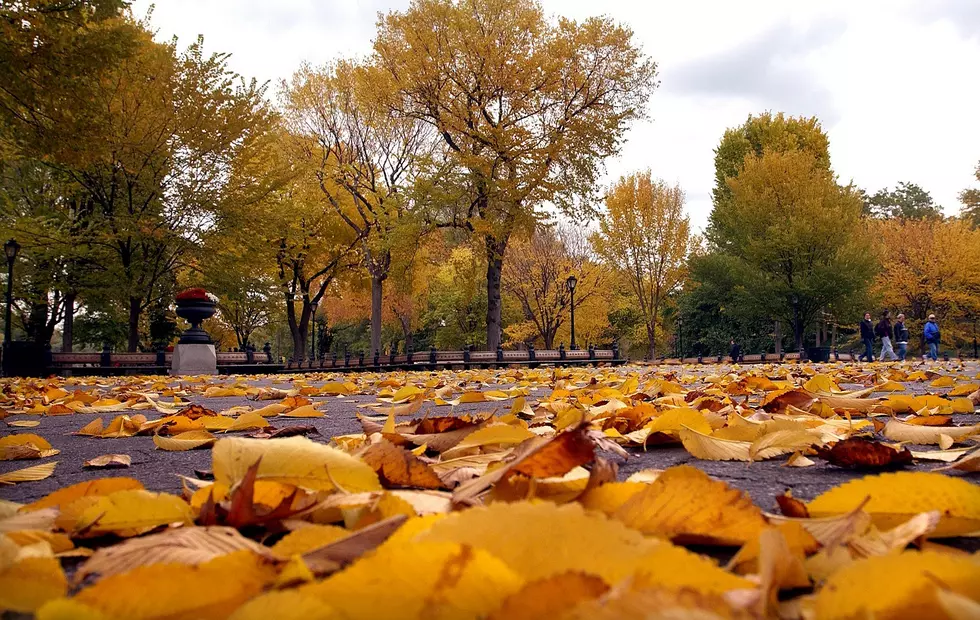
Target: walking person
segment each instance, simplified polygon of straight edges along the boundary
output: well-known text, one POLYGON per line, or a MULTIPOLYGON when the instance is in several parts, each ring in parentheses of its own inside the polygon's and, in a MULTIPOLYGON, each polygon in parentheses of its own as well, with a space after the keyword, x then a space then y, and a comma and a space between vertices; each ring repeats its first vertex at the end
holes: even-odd
POLYGON ((906 361, 907 349, 909 338, 909 332, 905 324, 905 315, 900 313, 897 318, 894 328, 894 335, 897 347, 897 355, 900 361, 906 361))
POLYGON ((738 363, 741 356, 741 348, 733 338, 730 342, 730 350, 729 355, 733 363, 738 363))
POLYGON ((933 361, 938 361, 938 349, 940 341, 940 331, 934 314, 930 314, 923 333, 925 341, 928 346, 928 357, 933 361))
POLYGON ((859 358, 870 362, 874 361, 873 351, 874 327, 871 318, 871 313, 866 312, 863 320, 860 325, 861 331, 861 336, 865 349, 865 353, 859 358))
POLYGON ((882 346, 879 361, 894 361, 898 358, 893 349, 891 339, 892 341, 893 331, 890 316, 890 312, 886 310, 883 314, 881 320, 875 328, 875 334, 882 340, 882 346))

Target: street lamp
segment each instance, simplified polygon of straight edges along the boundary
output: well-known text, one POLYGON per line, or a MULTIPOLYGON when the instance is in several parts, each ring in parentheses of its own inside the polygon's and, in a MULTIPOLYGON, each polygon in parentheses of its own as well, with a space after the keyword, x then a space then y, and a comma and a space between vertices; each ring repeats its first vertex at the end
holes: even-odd
POLYGON ((802 352, 803 347, 801 329, 800 331, 799 310, 799 300, 797 295, 793 293, 791 300, 793 305, 794 315, 794 333, 795 343, 799 351, 802 352))
POLYGON ((684 357, 683 338, 683 327, 684 321, 682 317, 679 317, 677 321, 678 327, 679 352, 679 356, 682 362, 684 357))
POLYGON ((7 287, 6 298, 5 321, 4 341, 5 347, 12 339, 12 294, 13 272, 13 265, 20 248, 20 244, 13 239, 9 239, 4 245, 5 254, 7 259, 7 287))
POLYGON ((571 338, 570 339, 570 346, 571 350, 577 349, 575 337, 575 327, 574 312, 575 308, 574 299, 574 294, 577 283, 577 279, 574 275, 570 275, 566 281, 570 295, 571 304, 570 323, 571 338))
POLYGON ((315 337, 316 339, 316 311, 318 306, 317 302, 312 302, 311 305, 312 310, 311 323, 312 327, 311 342, 311 360, 315 360, 316 358, 315 337))

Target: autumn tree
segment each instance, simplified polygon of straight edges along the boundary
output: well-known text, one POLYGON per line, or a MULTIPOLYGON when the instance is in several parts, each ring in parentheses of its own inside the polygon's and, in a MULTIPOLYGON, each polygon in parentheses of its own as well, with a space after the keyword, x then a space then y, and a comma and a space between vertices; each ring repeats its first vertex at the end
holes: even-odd
POLYGON ((443 188, 455 181, 457 188, 429 217, 437 226, 460 226, 480 237, 486 257, 486 344, 493 349, 500 343, 501 328, 501 270, 511 234, 520 227, 531 229, 537 221, 536 207, 547 201, 568 212, 588 204, 602 170, 602 160, 618 151, 629 123, 644 114, 645 105, 655 85, 655 65, 641 53, 629 29, 606 18, 591 18, 581 22, 547 19, 540 4, 532 0, 415 0, 406 11, 389 13, 381 18, 372 60, 390 76, 393 92, 388 101, 393 114, 429 124, 442 140, 446 173, 443 188))
POLYGON ((565 222, 551 226, 540 227, 528 238, 516 237, 511 257, 503 266, 502 282, 504 292, 519 304, 524 322, 507 328, 508 334, 538 336, 546 349, 554 349, 555 337, 568 319, 572 308, 571 294, 567 284, 568 277, 573 275, 578 279, 574 303, 576 309, 588 302, 592 296, 599 294, 605 282, 605 271, 592 259, 587 237, 579 228, 565 222))
POLYGON ((293 130, 307 138, 304 154, 309 158, 324 198, 360 242, 362 256, 371 281, 371 351, 381 351, 381 342, 384 282, 388 279, 392 264, 393 247, 399 240, 396 228, 407 224, 407 212, 412 202, 411 191, 433 142, 430 127, 418 120, 405 116, 393 117, 376 91, 384 86, 387 76, 375 67, 341 61, 316 70, 304 65, 294 76, 286 97, 286 110, 293 130))
POLYGON ((647 354, 650 360, 655 358, 657 331, 665 301, 672 292, 676 291, 684 278, 685 262, 691 242, 689 219, 684 213, 684 191, 678 186, 669 186, 664 181, 651 179, 651 172, 648 170, 621 177, 610 189, 605 202, 606 211, 600 219, 600 232, 593 237, 594 246, 602 259, 628 281, 645 323, 648 343, 647 354))
MULTIPOLYGON (((961 209, 961 217, 971 222, 975 228, 980 227, 980 189, 974 188, 969 188, 964 190, 959 194, 959 198, 963 205, 961 209)), ((977 181, 980 181, 980 163, 978 163, 975 173, 977 181)))
POLYGON ((840 186, 832 173, 813 155, 803 150, 775 151, 766 150, 762 156, 748 155, 738 176, 728 180, 732 198, 726 205, 725 253, 745 268, 746 280, 742 285, 764 313, 792 325, 797 347, 801 346, 804 329, 823 311, 846 308, 848 300, 862 293, 868 286, 875 270, 875 261, 861 223, 861 202, 852 188, 840 186))
POLYGON ((934 313, 942 320, 945 343, 961 344, 970 337, 961 323, 971 322, 980 314, 980 229, 972 228, 967 221, 955 219, 929 219, 925 220, 894 220, 873 222, 872 226, 882 267, 875 280, 875 287, 886 308, 908 315, 910 328, 916 337, 921 336, 921 329, 930 313, 934 313))
POLYGON ((886 188, 880 190, 865 199, 865 213, 878 218, 919 219, 931 219, 942 218, 942 208, 935 203, 929 192, 914 183, 900 182, 893 191, 886 188))

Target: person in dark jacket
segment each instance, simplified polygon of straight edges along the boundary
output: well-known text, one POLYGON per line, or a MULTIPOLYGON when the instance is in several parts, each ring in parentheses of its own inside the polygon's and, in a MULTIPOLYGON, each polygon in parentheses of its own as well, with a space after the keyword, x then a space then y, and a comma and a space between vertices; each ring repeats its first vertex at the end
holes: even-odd
POLYGON ((875 335, 881 339, 882 343, 882 347, 879 360, 882 361, 892 361, 899 358, 895 353, 892 346, 892 341, 893 331, 890 316, 890 312, 886 310, 883 314, 881 320, 875 328, 875 335))
POLYGON ((871 313, 865 313, 864 318, 860 325, 861 331, 861 336, 865 349, 865 353, 860 358, 870 362, 874 361, 873 350, 874 330, 874 326, 871 320, 871 313))
POLYGON ((740 346, 732 339, 730 342, 730 357, 733 363, 738 363, 741 353, 740 346))
POLYGON ((905 324, 905 315, 900 313, 894 326, 894 337, 896 342, 897 348, 896 352, 900 361, 906 361, 907 347, 909 339, 909 332, 905 324))
POLYGON ((938 348, 940 341, 940 331, 934 314, 930 314, 923 333, 925 341, 929 348, 928 357, 935 362, 938 358, 938 348))

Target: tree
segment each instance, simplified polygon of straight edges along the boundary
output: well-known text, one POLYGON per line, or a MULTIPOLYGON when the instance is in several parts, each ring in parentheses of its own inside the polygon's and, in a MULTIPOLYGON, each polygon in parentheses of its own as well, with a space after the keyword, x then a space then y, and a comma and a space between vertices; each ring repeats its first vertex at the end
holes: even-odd
POLYGON ((906 314, 910 320, 910 328, 921 335, 921 328, 930 313, 935 313, 943 322, 944 343, 961 344, 971 336, 962 323, 971 323, 980 313, 980 229, 972 229, 967 221, 960 220, 927 219, 923 220, 891 220, 874 222, 873 227, 881 261, 881 269, 875 280, 875 286, 886 307, 906 314))
POLYGON ((649 359, 655 359, 657 328, 666 299, 677 290, 684 278, 686 257, 691 246, 689 218, 683 214, 684 192, 679 186, 670 187, 663 180, 651 180, 651 174, 649 170, 622 177, 611 187, 606 199, 606 212, 600 220, 600 232, 593 237, 594 246, 601 258, 628 281, 645 323, 648 343, 647 354, 649 359))
MULTIPOLYGON (((574 275, 578 280, 574 302, 576 310, 603 288, 606 279, 603 269, 591 259, 587 238, 580 229, 566 222, 555 226, 538 228, 529 238, 518 238, 514 242, 512 258, 503 265, 502 283, 504 292, 513 297, 519 305, 524 319, 530 328, 531 335, 540 337, 545 349, 553 349, 556 336, 568 318, 571 308, 571 296, 567 283, 568 277, 574 275)), ((519 330, 522 326, 513 326, 519 330)))
MULTIPOLYGON (((959 194, 959 198, 963 205, 961 209, 961 217, 971 222, 975 228, 980 227, 980 189, 974 188, 969 188, 964 190, 959 194)), ((980 163, 978 163, 975 173, 977 181, 980 181, 980 163)))
POLYGON ((304 66, 295 74, 287 95, 287 113, 294 130, 309 138, 306 154, 310 159, 325 198, 361 243, 361 254, 371 279, 371 351, 379 351, 381 346, 383 287, 391 268, 393 245, 398 241, 396 227, 405 225, 411 201, 410 191, 432 144, 430 128, 418 120, 407 117, 392 117, 376 92, 387 76, 376 68, 341 61, 317 70, 304 66))
POLYGON ((868 215, 879 218, 917 219, 931 219, 942 218, 942 208, 934 203, 933 199, 929 193, 914 183, 900 182, 892 192, 885 187, 866 199, 863 211, 868 215))
POLYGON ((655 65, 640 52, 629 29, 606 18, 548 21, 541 6, 532 0, 415 0, 406 11, 383 15, 374 44, 374 62, 389 75, 393 90, 388 103, 394 114, 431 125, 444 142, 445 188, 454 180, 459 189, 430 216, 437 226, 459 226, 481 237, 486 257, 487 303, 486 326, 487 346, 495 349, 501 338, 501 270, 510 235, 518 228, 532 229, 537 218, 535 208, 548 201, 569 212, 589 203, 604 159, 618 151, 630 121, 641 116, 655 84, 655 65))
POLYGON ((710 215, 706 236, 715 249, 726 250, 728 241, 733 237, 732 230, 739 226, 728 205, 733 195, 728 180, 739 175, 748 157, 761 157, 767 149, 775 152, 802 151, 809 153, 814 159, 814 166, 830 171, 829 141, 816 118, 793 117, 766 112, 758 116, 749 116, 745 123, 735 128, 727 128, 715 152, 715 186, 712 193, 713 210, 710 215))
POLYGON ((838 185, 834 176, 819 159, 805 150, 773 151, 767 149, 762 156, 748 155, 738 176, 727 180, 732 196, 726 203, 726 223, 722 237, 718 228, 713 232, 722 242, 725 252, 744 266, 747 278, 743 285, 765 314, 793 325, 796 347, 802 346, 804 328, 822 312, 841 306, 867 288, 875 271, 875 260, 860 218, 862 205, 852 188, 838 185))

